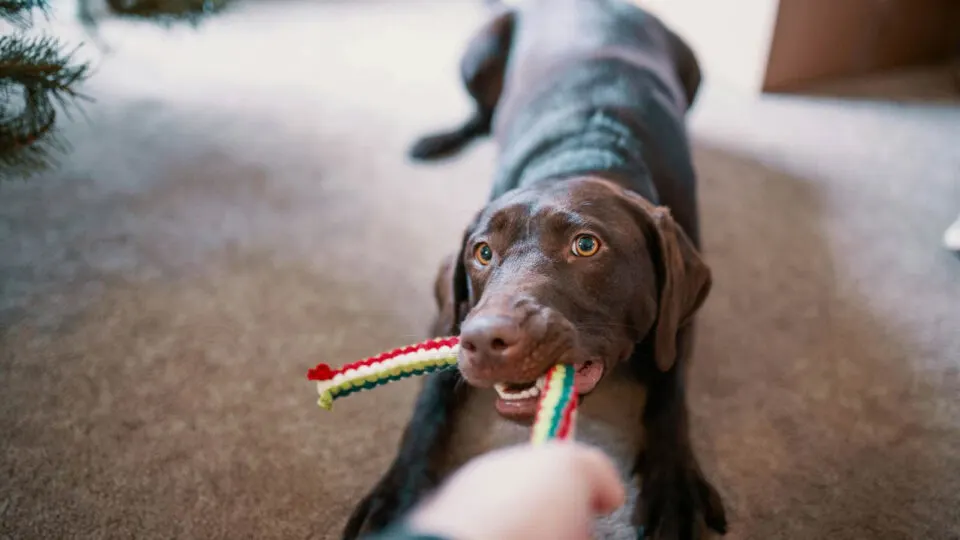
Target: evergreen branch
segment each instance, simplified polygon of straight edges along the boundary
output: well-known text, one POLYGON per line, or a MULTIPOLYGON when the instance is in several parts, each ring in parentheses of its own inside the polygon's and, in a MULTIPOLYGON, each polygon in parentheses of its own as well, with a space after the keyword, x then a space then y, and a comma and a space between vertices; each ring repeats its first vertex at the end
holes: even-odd
POLYGON ((56 38, 46 36, 36 37, 0 36, 0 85, 15 84, 30 88, 43 88, 50 92, 69 95, 73 97, 80 97, 72 87, 86 78, 89 66, 86 64, 72 65, 74 52, 63 53, 63 47, 56 38))
POLYGON ((39 10, 47 14, 49 7, 48 0, 0 0, 0 18, 22 29, 29 28, 32 24, 32 14, 33 10, 39 10))
POLYGON ((52 150, 64 150, 66 145, 55 133, 58 107, 65 111, 78 100, 89 99, 73 88, 87 78, 89 65, 85 64, 73 65, 73 53, 64 53, 59 42, 50 37, 28 38, 16 36, 2 36, 0 40, 0 169, 15 169, 27 174, 50 164, 52 150))
POLYGON ((66 147, 53 130, 56 122, 56 110, 45 93, 41 91, 24 89, 23 104, 22 111, 19 116, 5 120, 0 126, 0 169, 17 171, 25 175, 44 169, 52 163, 52 150, 62 150, 66 147))

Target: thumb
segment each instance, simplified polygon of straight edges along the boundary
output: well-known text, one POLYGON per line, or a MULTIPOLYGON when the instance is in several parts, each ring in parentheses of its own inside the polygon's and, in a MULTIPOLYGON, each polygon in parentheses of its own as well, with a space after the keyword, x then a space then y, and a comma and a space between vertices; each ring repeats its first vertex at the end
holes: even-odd
POLYGON ((591 448, 584 448, 579 455, 579 467, 588 483, 592 509, 596 513, 603 515, 609 514, 624 504, 625 500, 625 489, 619 474, 611 460, 599 450, 591 448))

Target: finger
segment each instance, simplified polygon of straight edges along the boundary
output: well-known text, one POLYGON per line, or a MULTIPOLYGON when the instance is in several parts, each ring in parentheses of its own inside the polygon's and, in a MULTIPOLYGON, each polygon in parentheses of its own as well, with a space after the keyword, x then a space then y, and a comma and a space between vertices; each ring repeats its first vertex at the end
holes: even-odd
POLYGON ((618 472, 612 461, 600 451, 592 448, 585 448, 579 455, 579 465, 584 473, 589 484, 592 508, 594 512, 605 515, 612 512, 624 504, 625 500, 625 488, 618 472))

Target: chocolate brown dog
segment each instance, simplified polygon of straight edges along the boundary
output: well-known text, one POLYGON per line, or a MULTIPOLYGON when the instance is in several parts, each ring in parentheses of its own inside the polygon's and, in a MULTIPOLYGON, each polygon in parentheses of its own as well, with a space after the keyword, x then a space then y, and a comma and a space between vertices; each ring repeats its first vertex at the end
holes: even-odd
POLYGON ((544 373, 555 361, 577 365, 576 385, 582 399, 576 438, 601 447, 618 462, 625 480, 633 486, 625 509, 599 523, 598 538, 694 539, 708 528, 724 534, 727 522, 720 497, 701 472, 689 440, 684 378, 693 339, 692 319, 709 294, 712 275, 700 256, 696 187, 684 119, 700 85, 699 65, 690 49, 655 17, 624 0, 535 0, 511 9, 501 7, 472 40, 461 62, 463 82, 477 105, 473 117, 455 130, 421 139, 411 150, 416 159, 433 159, 454 153, 476 137, 493 132, 502 152, 490 202, 467 227, 459 253, 444 263, 435 282, 439 312, 433 335, 460 335, 462 346, 458 372, 432 375, 424 385, 392 466, 355 510, 343 534, 346 539, 389 526, 456 467, 493 447, 526 442, 544 373))

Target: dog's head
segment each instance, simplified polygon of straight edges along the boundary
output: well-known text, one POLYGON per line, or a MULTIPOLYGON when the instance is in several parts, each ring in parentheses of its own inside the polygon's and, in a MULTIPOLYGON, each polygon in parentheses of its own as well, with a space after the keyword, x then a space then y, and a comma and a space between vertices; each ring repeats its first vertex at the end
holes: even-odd
POLYGON ((467 228, 459 255, 445 262, 437 279, 437 301, 452 321, 458 322, 461 341, 459 368, 466 382, 479 387, 494 386, 498 391, 497 410, 504 416, 526 420, 535 412, 539 380, 557 362, 577 365, 576 386, 580 395, 591 393, 615 365, 628 358, 639 341, 651 339, 656 363, 661 370, 670 370, 676 358, 676 333, 702 304, 711 287, 711 273, 666 208, 653 206, 639 196, 612 183, 593 177, 537 185, 511 192, 485 207, 467 228))

